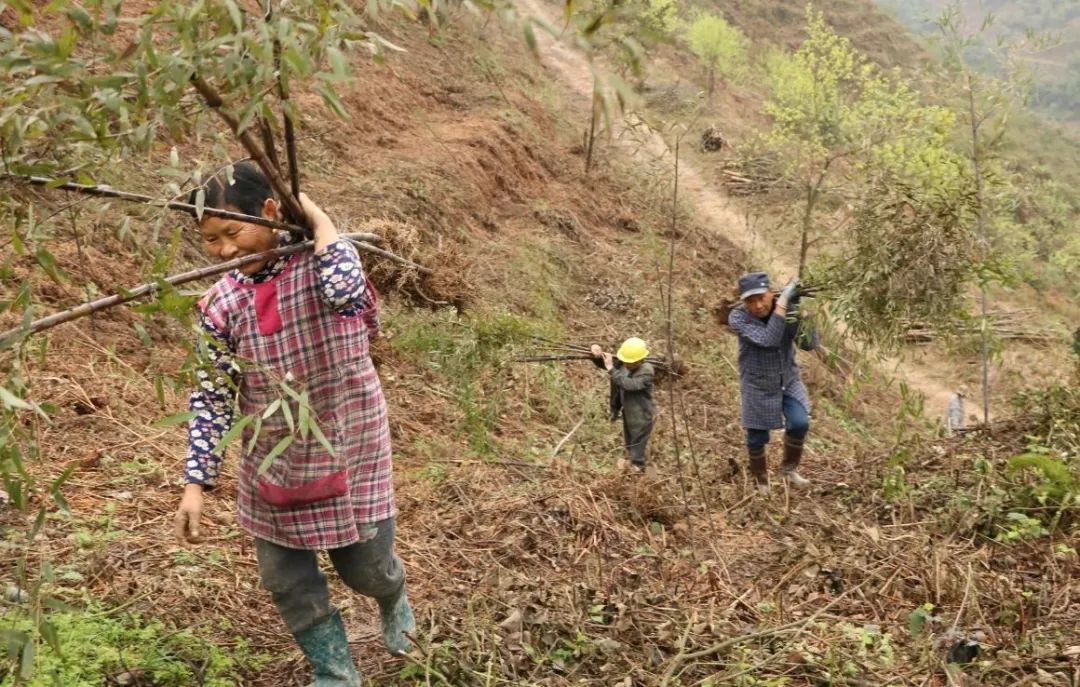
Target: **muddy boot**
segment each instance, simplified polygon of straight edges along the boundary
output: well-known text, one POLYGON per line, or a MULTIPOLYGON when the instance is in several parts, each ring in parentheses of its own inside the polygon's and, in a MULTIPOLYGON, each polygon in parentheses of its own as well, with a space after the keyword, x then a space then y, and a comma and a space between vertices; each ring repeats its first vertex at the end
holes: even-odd
POLYGON ((783 478, 788 485, 795 488, 804 489, 810 487, 810 481, 799 474, 797 469, 800 463, 804 444, 804 438, 797 438, 784 434, 784 455, 781 469, 783 478))
POLYGON ((387 599, 379 600, 382 630, 384 644, 389 652, 394 655, 403 655, 409 653, 413 647, 412 643, 406 635, 415 633, 416 625, 404 585, 399 594, 387 599))
POLYGON ((749 449, 749 472, 753 476, 758 492, 764 495, 768 494, 770 487, 766 457, 766 451, 765 447, 749 449))
POLYGON ((293 635, 313 668, 314 682, 308 687, 362 687, 362 681, 351 655, 344 625, 339 612, 335 610, 332 614, 311 627, 293 635))

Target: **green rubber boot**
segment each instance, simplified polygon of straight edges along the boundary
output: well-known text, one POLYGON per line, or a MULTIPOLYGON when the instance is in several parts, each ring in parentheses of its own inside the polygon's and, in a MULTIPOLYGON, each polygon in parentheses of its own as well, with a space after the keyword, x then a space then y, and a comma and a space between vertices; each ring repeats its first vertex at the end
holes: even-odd
POLYGON ((400 592, 394 597, 379 601, 383 639, 387 650, 394 655, 402 655, 410 652, 414 646, 405 633, 415 633, 416 625, 412 610, 409 603, 404 585, 400 592))
POLYGON ((314 682, 308 687, 362 687, 362 681, 351 655, 344 625, 339 612, 335 610, 332 614, 317 624, 294 635, 313 669, 314 682))

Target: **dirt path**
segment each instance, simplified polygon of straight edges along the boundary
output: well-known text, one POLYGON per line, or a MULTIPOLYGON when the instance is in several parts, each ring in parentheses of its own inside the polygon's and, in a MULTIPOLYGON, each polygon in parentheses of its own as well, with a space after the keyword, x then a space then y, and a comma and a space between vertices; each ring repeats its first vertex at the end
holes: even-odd
MULTIPOLYGON (((690 201, 702 224, 745 251, 756 251, 760 258, 772 266, 772 272, 777 275, 790 275, 796 272, 794 263, 775 252, 763 254, 738 207, 701 175, 693 165, 683 158, 679 160, 680 172, 680 193, 690 201)), ((587 101, 592 98, 593 78, 586 56, 564 41, 555 39, 542 30, 536 30, 542 61, 571 91, 587 101)), ((616 122, 612 138, 614 147, 639 160, 674 167, 674 158, 670 145, 663 136, 639 120, 634 120, 632 129, 616 122)), ((882 363, 887 373, 896 375, 926 396, 926 412, 932 417, 942 417, 954 390, 943 384, 930 373, 904 361, 890 359, 882 363)), ((517 0, 517 5, 522 15, 540 18, 555 26, 561 26, 560 18, 540 0, 517 0)))

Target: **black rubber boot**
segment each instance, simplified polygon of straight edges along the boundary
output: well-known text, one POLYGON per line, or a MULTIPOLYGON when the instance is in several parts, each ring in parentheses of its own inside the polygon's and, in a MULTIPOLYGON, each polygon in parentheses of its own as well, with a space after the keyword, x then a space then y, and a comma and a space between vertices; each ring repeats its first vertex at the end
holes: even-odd
POLYGON ((749 470, 755 481, 757 490, 764 495, 769 492, 770 485, 767 467, 766 452, 765 447, 749 449, 749 470))
POLYGON ((784 450, 784 455, 781 469, 784 480, 789 486, 802 489, 810 487, 810 481, 799 474, 797 470, 801 461, 804 444, 804 438, 795 438, 785 433, 783 442, 784 450))

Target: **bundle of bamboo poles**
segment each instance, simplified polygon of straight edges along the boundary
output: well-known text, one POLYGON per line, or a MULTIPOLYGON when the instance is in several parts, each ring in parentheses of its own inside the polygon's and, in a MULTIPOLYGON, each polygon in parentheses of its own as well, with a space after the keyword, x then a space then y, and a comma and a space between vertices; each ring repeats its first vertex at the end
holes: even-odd
MULTIPOLYGON (((1021 310, 995 310, 988 313, 989 326, 993 335, 1000 339, 1042 345, 1051 345, 1061 339, 1059 334, 1039 328, 1030 309, 1021 310)), ((940 328, 931 322, 911 320, 905 323, 903 338, 905 342, 915 344, 929 344, 941 335, 940 328)), ((971 328, 972 333, 977 333, 978 324, 976 321, 971 328)))
POLYGON ((775 160, 768 157, 760 157, 744 160, 737 160, 730 162, 728 166, 720 170, 722 182, 731 195, 740 196, 746 196, 764 193, 773 190, 790 187, 777 170, 775 160))
MULTIPOLYGON (((83 303, 75 307, 23 324, 0 333, 0 348, 14 341, 115 306, 155 294, 167 286, 175 286, 219 275, 242 266, 313 249, 315 241, 305 241, 238 258, 171 276, 123 290, 119 293, 83 303)), ((354 243, 379 239, 374 234, 350 233, 341 237, 354 243)))
MULTIPOLYGON (((560 362, 580 360, 592 361, 596 359, 592 354, 590 345, 577 343, 557 342, 534 335, 533 340, 534 346, 539 350, 536 354, 515 357, 513 362, 560 362)), ((649 356, 645 359, 659 371, 670 372, 678 365, 670 365, 663 356, 649 356)))
MULTIPOLYGON (((724 327, 730 333, 735 333, 728 326, 728 319, 731 312, 742 303, 737 293, 732 296, 727 298, 722 298, 715 308, 713 308, 713 313, 718 323, 724 327)), ((823 290, 822 287, 815 285, 800 285, 797 289, 796 293, 798 298, 813 298, 823 290)), ((779 295, 779 290, 774 290, 775 294, 779 295)))

